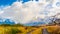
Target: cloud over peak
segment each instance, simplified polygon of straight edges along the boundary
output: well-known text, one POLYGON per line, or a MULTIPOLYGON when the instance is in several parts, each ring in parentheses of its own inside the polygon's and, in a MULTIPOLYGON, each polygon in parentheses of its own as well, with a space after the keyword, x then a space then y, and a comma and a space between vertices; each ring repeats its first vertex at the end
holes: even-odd
POLYGON ((15 21, 17 22, 15 23, 18 23, 25 24, 30 22, 33 18, 37 18, 38 17, 42 19, 46 18, 44 17, 49 17, 54 15, 57 14, 59 12, 60 13, 59 7, 58 10, 57 8, 53 7, 54 8, 48 8, 53 6, 54 5, 50 6, 52 5, 48 5, 52 3, 48 3, 44 1, 44 2, 37 1, 39 2, 35 1, 31 1, 23 3, 21 2, 15 1, 17 2, 15 2, 10 6, 5 7, 1 10, 0 15, 1 17, 6 18, 11 17, 8 19, 11 19, 15 21), (57 10, 59 11, 57 13, 57 10))

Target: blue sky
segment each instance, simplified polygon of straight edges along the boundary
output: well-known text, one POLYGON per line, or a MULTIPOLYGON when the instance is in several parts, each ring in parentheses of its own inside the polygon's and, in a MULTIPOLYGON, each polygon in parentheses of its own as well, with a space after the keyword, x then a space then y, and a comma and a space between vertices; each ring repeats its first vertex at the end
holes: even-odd
MULTIPOLYGON (((11 5, 13 2, 16 2, 17 0, 0 0, 0 6, 7 6, 7 5, 11 5)), ((9 20, 4 21, 8 24, 9 24, 9 23, 12 24, 12 22, 9 21, 9 20)), ((2 24, 3 21, 2 20, 0 20, 0 24, 2 24), (2 21, 2 22, 1 21, 2 21)), ((23 2, 27 2, 28 0, 23 0, 23 2)), ((19 1, 19 0, 18 0, 19 1)))
MULTIPOLYGON (((4 21, 4 19, 3 19, 3 21, 2 20, 0 20, 1 23, 3 23, 3 21, 9 24, 10 23, 10 20, 9 19, 14 20, 12 21, 14 23, 13 21, 15 21, 17 25, 17 23, 26 24, 26 23, 29 23, 30 24, 31 23, 30 21, 34 22, 35 21, 35 22, 38 21, 38 22, 42 21, 43 23, 45 22, 45 23, 47 22, 48 23, 48 18, 47 17, 54 16, 56 14, 56 11, 57 11, 57 13, 60 13, 60 10, 59 9, 60 9, 60 7, 57 7, 57 6, 60 6, 60 2, 57 1, 57 2, 54 3, 52 2, 52 3, 48 2, 48 5, 46 1, 38 1, 38 2, 32 1, 32 2, 27 2, 27 1, 29 1, 29 0, 23 0, 23 3, 26 2, 25 4, 23 4, 19 2, 16 2, 17 0, 0 0, 0 10, 1 12, 0 12, 0 17, 2 17, 2 18, 9 18, 6 21, 4 21), (41 19, 44 19, 44 22, 41 19), (42 4, 39 3, 41 2, 42 4), (1 6, 3 7, 1 8, 1 6), (54 9, 53 11, 52 9, 54 9), (51 10, 50 12, 49 10, 51 10), (45 19, 45 17, 47 18, 45 19), (45 20, 47 20, 46 22, 45 20), (40 6, 40 5, 42 5, 40 6), (51 8, 53 8, 51 9, 51 8), (12 5, 11 4, 12 4, 12 5), (58 11, 57 10, 58 10, 58 11), (39 18, 39 19, 38 18, 39 18)), ((17 1, 20 1, 20 0, 17 1)), ((32 23, 35 24, 35 23, 32 23)), ((49 22, 50 22, 50 21, 49 22)))
MULTIPOLYGON (((12 3, 18 1, 16 0, 0 0, 0 6, 3 5, 3 6, 7 5, 11 5, 12 3)), ((28 0, 22 0, 25 2, 30 1, 28 0)))

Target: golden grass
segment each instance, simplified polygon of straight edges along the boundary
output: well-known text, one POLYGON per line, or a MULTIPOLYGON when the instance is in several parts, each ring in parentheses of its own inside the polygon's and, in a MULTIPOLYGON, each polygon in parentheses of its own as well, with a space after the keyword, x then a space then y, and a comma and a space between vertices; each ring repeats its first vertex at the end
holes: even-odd
POLYGON ((0 26, 0 34, 14 34, 12 33, 19 34, 28 34, 26 33, 35 34, 42 34, 42 29, 46 28, 49 33, 52 34, 52 33, 55 34, 55 33, 60 34, 60 26, 53 25, 55 26, 37 26, 39 27, 35 26, 37 27, 27 26, 17 26, 19 27, 11 26, 5 26, 7 27, 3 26, 0 26))

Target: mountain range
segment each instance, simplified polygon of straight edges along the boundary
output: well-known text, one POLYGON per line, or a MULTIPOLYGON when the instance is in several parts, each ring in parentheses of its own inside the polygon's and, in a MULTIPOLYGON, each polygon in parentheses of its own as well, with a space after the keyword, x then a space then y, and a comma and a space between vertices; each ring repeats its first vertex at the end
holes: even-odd
MULTIPOLYGON (((48 17, 44 18, 44 19, 37 17, 35 20, 34 18, 28 23, 22 25, 29 26, 35 26, 45 24, 51 23, 53 19, 54 18, 48 17)), ((0 18, 0 24, 15 24, 15 21, 14 21, 10 19, 6 19, 0 18)))
POLYGON ((0 18, 0 24, 15 24, 15 22, 13 20, 7 19, 0 18))

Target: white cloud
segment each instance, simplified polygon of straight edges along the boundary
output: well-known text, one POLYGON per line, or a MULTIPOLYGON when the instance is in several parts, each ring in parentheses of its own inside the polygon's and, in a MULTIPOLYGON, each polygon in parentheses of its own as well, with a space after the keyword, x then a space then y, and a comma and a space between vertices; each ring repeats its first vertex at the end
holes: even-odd
POLYGON ((48 16, 52 16, 59 12, 60 14, 60 10, 58 10, 59 8, 58 9, 54 7, 55 8, 49 9, 44 7, 48 4, 44 1, 44 3, 40 2, 42 3, 38 2, 28 1, 30 2, 27 2, 23 4, 20 2, 15 2, 10 6, 8 6, 4 7, 2 11, 4 12, 0 12, 0 16, 7 18, 9 17, 11 19, 18 22, 19 23, 20 21, 21 24, 25 24, 30 22, 33 18, 34 17, 36 16, 41 18, 45 18, 46 16, 50 17, 48 16), (45 14, 47 11, 47 15, 45 14), (57 13, 57 11, 58 11, 58 12, 57 13))

